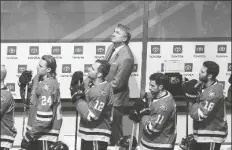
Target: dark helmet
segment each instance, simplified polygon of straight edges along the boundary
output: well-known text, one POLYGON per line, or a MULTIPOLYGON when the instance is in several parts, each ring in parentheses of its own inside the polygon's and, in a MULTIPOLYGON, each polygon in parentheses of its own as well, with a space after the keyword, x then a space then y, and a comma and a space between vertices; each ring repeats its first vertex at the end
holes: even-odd
POLYGON ((50 146, 51 150, 69 150, 69 149, 67 145, 61 141, 57 141, 57 142, 53 144, 50 146))
MULTIPOLYGON (((121 138, 120 139, 116 145, 117 146, 118 146, 120 150, 122 149, 123 150, 128 150, 129 148, 131 137, 131 135, 128 135, 124 136, 121 138)), ((137 138, 133 137, 132 150, 136 150, 134 149, 136 148, 138 144, 136 139, 137 138)))

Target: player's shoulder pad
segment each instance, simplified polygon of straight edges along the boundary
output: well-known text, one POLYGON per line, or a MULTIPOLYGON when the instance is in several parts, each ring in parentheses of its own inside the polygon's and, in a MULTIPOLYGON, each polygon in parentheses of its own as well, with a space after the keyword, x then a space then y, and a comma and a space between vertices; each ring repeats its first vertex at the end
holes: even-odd
POLYGON ((13 96, 10 91, 10 90, 6 88, 5 90, 1 92, 1 104, 6 103, 13 100, 13 96))
POLYGON ((175 101, 172 96, 173 95, 167 95, 165 99, 161 101, 160 102, 160 109, 163 111, 167 111, 172 109, 173 107, 173 103, 175 103, 175 101))
POLYGON ((59 82, 58 84, 57 80, 51 78, 40 82, 39 86, 40 84, 40 88, 42 88, 42 90, 49 91, 51 89, 58 88, 59 86, 59 82))
POLYGON ((223 85, 222 85, 219 83, 216 84, 210 87, 210 90, 209 88, 207 95, 208 93, 208 97, 210 97, 210 98, 223 96, 223 85))
POLYGON ((110 83, 107 82, 102 84, 100 89, 100 93, 102 96, 106 96, 106 95, 110 94, 112 87, 110 83))

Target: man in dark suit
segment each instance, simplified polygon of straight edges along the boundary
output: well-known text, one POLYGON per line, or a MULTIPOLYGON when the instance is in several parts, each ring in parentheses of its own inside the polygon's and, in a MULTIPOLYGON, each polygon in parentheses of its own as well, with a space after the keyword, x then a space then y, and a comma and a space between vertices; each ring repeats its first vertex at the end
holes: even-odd
POLYGON ((129 78, 132 72, 134 62, 134 58, 130 48, 128 44, 131 38, 130 30, 127 26, 120 24, 118 24, 115 29, 112 35, 111 39, 112 43, 108 48, 106 53, 105 58, 111 65, 110 71, 106 77, 106 80, 111 83, 114 92, 113 119, 112 128, 111 145, 115 145, 118 140, 123 136, 122 121, 122 119, 124 112, 125 105, 128 104, 129 100, 129 85, 128 87, 129 78))

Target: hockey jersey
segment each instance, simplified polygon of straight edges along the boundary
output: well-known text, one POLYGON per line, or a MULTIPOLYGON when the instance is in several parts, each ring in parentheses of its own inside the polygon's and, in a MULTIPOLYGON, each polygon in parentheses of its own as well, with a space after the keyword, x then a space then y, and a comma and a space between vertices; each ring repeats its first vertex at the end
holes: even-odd
POLYGON ((189 108, 190 116, 194 119, 193 124, 193 131, 195 140, 200 143, 209 143, 211 142, 216 143, 220 143, 224 142, 227 136, 228 132, 228 127, 226 117, 226 110, 223 92, 223 88, 217 81, 209 87, 205 88, 202 88, 201 92, 197 98, 197 102, 189 106, 189 108))
MULTIPOLYGON (((140 148, 143 150, 152 150, 156 148, 173 148, 176 140, 176 118, 177 120, 176 111, 176 104, 171 94, 167 90, 165 95, 157 99, 152 98, 152 97, 153 96, 148 96, 148 100, 150 107, 150 114, 149 116, 145 116, 142 118, 143 128, 141 142, 140 148)), ((148 93, 148 95, 151 95, 151 93, 148 93)))
POLYGON ((76 107, 78 111, 81 115, 81 117, 78 134, 81 138, 87 141, 98 141, 109 142, 111 134, 112 112, 113 101, 114 99, 113 94, 113 90, 110 84, 105 81, 95 86, 93 86, 86 91, 86 98, 85 100, 81 99, 76 102, 76 107))
POLYGON ((38 140, 44 140, 53 142, 57 142, 59 134, 62 123, 62 113, 61 109, 60 92, 59 86, 57 80, 52 78, 49 78, 42 81, 41 81, 35 85, 33 85, 30 102, 30 108, 28 121, 27 130, 30 134, 38 140))
POLYGON ((8 87, 5 87, 1 88, 1 111, 0 109, 1 117, 1 137, 0 141, 1 145, 0 147, 8 148, 9 149, 12 147, 15 137, 17 133, 17 132, 14 126, 14 109, 15 103, 13 97, 11 93, 7 88, 8 87))

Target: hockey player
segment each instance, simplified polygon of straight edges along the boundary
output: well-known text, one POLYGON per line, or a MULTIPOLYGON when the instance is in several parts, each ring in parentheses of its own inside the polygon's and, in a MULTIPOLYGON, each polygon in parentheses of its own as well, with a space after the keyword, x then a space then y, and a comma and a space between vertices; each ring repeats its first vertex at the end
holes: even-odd
POLYGON ((212 61, 205 61, 200 71, 199 76, 199 82, 189 82, 185 85, 184 89, 189 90, 184 92, 192 99, 189 105, 189 111, 190 115, 193 119, 193 130, 194 138, 196 142, 194 149, 199 150, 220 150, 221 143, 225 141, 228 133, 228 129, 226 117, 226 110, 223 92, 223 88, 218 82, 216 78, 219 73, 219 65, 212 61), (197 86, 200 82, 200 89, 196 90, 199 86, 197 86), (195 91, 195 94, 192 92, 191 94, 187 91, 195 91), (191 95, 195 95, 197 96, 189 96, 191 95))
POLYGON ((1 117, 1 133, 0 144, 1 142, 0 149, 3 150, 10 150, 14 142, 15 137, 17 133, 17 132, 14 126, 14 108, 15 104, 14 99, 11 93, 7 88, 4 83, 4 82, 7 72, 6 68, 2 65, 1 66, 1 111, 0 109, 1 117))
MULTIPOLYGON (((28 119, 27 130, 23 139, 21 143, 21 148, 28 150, 49 150, 52 145, 57 142, 62 122, 61 106, 60 97, 60 91, 57 79, 56 78, 56 61, 54 57, 50 55, 43 55, 37 67, 37 75, 33 79, 32 83, 32 87, 30 99, 29 118, 28 119)), ((28 82, 28 79, 21 79, 25 76, 20 76, 20 81, 24 81, 28 82)), ((29 83, 21 83, 20 89, 25 88, 21 85, 26 85, 29 83)), ((23 99, 24 95, 25 94, 21 94, 23 99)), ((24 90, 19 90, 22 91, 24 90)))
POLYGON ((138 117, 137 118, 135 114, 131 113, 130 114, 129 118, 135 122, 139 122, 140 119, 137 119, 142 117, 143 130, 142 132, 140 148, 142 150, 173 150, 176 139, 176 104, 171 94, 171 93, 166 90, 165 90, 168 83, 167 77, 164 74, 160 73, 155 73, 151 75, 150 76, 149 80, 150 78, 149 88, 150 92, 145 96, 145 100, 148 104, 150 110, 150 114, 144 116, 139 113, 142 112, 146 112, 144 108, 142 108, 142 111, 137 110, 138 117))
POLYGON ((78 86, 71 84, 71 93, 73 102, 78 112, 81 116, 80 124, 79 127, 78 136, 80 136, 82 140, 81 147, 82 150, 107 150, 107 147, 110 140, 111 132, 112 113, 113 99, 113 90, 110 84, 105 80, 105 76, 109 73, 110 66, 108 62, 104 60, 96 60, 95 62, 89 70, 88 77, 94 85, 85 90, 82 88, 78 88, 78 86), (85 93, 85 95, 79 94, 81 93, 85 93))

